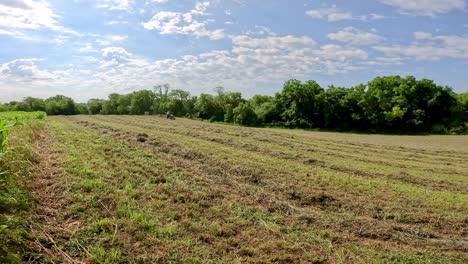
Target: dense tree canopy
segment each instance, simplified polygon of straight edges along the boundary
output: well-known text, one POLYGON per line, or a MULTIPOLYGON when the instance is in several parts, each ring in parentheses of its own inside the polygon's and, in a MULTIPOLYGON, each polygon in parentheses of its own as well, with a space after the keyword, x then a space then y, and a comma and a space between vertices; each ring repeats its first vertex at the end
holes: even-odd
POLYGON ((375 78, 366 85, 362 84, 349 88, 330 86, 326 90, 314 81, 302 82, 298 80, 290 80, 285 83, 283 89, 274 96, 257 95, 245 100, 239 92, 227 92, 221 87, 217 87, 214 94, 202 94, 192 97, 189 92, 182 90, 169 90, 167 86, 159 87, 159 91, 143 90, 124 95, 115 93, 109 95, 108 99, 90 99, 86 104, 77 104, 69 97, 58 95, 44 100, 27 96, 21 103, 15 101, 0 105, 0 111, 45 111, 50 115, 94 114, 141 115, 146 113, 161 114, 170 112, 176 116, 205 119, 212 121, 225 122, 251 126, 278 126, 308 128, 321 128, 334 130, 403 133, 413 132, 466 133, 468 129, 468 93, 456 94, 448 87, 437 85, 433 81, 425 79, 418 80, 413 77, 386 76, 375 78))

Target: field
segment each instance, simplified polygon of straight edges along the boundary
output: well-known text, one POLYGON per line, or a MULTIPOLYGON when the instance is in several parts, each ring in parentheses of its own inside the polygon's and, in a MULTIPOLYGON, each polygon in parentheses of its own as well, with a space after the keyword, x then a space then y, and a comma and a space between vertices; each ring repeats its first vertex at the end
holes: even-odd
MULTIPOLYGON (((30 144, 33 157, 28 168, 28 177, 19 177, 18 184, 31 195, 32 208, 22 213, 28 220, 26 240, 30 250, 17 253, 30 262, 109 263, 381 263, 468 263, 468 136, 394 136, 345 134, 296 130, 238 127, 185 119, 169 120, 154 116, 74 116, 70 117, 48 117, 46 125, 30 144)), ((22 143, 12 140, 12 145, 22 143)))

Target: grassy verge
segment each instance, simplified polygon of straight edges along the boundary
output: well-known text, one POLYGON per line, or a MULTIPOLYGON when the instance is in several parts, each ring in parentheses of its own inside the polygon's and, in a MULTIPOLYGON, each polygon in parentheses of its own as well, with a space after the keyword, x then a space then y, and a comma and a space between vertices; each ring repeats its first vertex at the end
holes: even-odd
POLYGON ((8 127, 8 131, 3 126, 3 132, 4 147, 0 157, 0 263, 19 263, 28 258, 30 251, 28 227, 30 219, 30 214, 28 210, 32 203, 32 198, 29 192, 25 191, 21 183, 29 180, 31 175, 30 170, 36 159, 31 146, 40 138, 40 134, 44 125, 42 121, 46 116, 41 113, 7 112, 9 113, 2 113, 0 117, 5 124, 12 123, 8 121, 14 120, 15 127, 8 127))

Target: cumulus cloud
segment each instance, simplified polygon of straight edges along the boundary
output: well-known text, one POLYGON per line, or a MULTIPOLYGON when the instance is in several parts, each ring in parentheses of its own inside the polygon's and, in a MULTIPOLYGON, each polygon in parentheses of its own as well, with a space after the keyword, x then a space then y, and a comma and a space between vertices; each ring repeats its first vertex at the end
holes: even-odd
POLYGON ((127 58, 131 56, 131 53, 128 53, 124 48, 120 47, 106 47, 108 48, 104 48, 101 50, 102 54, 103 57, 114 58, 127 58))
POLYGON ((373 33, 361 31, 353 27, 347 27, 335 33, 331 33, 327 35, 329 39, 348 43, 354 45, 368 45, 377 43, 384 39, 383 38, 383 37, 373 33))
POLYGON ((373 48, 382 52, 391 57, 403 57, 407 59, 412 58, 420 60, 437 60, 445 58, 468 59, 468 38, 466 37, 454 35, 446 35, 434 36, 430 33, 422 32, 415 32, 414 35, 416 41, 409 45, 393 45, 377 46, 373 48))
MULTIPOLYGON (((81 91, 87 91, 95 87, 103 87, 102 91, 94 91, 93 98, 100 92, 104 96, 111 92, 128 92, 133 89, 139 89, 151 87, 156 83, 167 82, 177 87, 189 87, 193 91, 206 92, 207 88, 219 85, 230 87, 246 91, 251 87, 268 86, 292 78, 305 79, 314 74, 331 74, 342 73, 362 69, 368 55, 364 50, 354 47, 347 47, 339 45, 321 45, 309 37, 305 36, 260 36, 256 37, 244 35, 231 37, 232 48, 225 50, 216 50, 195 55, 186 55, 178 58, 154 60, 142 57, 129 51, 122 47, 115 46, 102 48, 97 56, 87 56, 87 60, 98 66, 94 70, 74 68, 58 71, 43 69, 36 65, 37 60, 33 59, 8 62, 0 66, 0 83, 19 89, 25 82, 30 89, 39 89, 48 91, 45 87, 79 87, 81 91)), ((79 99, 84 98, 85 94, 77 93, 72 95, 79 99)), ((53 95, 57 90, 51 90, 49 95, 53 95)))
POLYGON ((119 47, 113 47, 102 49, 101 71, 94 76, 113 87, 129 85, 136 88, 141 85, 152 86, 155 81, 162 82, 168 82, 176 85, 188 85, 193 89, 215 85, 234 85, 238 88, 249 87, 255 84, 268 83, 282 81, 289 78, 302 78, 314 73, 330 74, 351 71, 361 69, 358 62, 367 59, 367 53, 363 50, 355 48, 348 48, 337 45, 318 45, 313 39, 303 36, 284 36, 252 37, 243 35, 232 37, 233 48, 229 50, 217 50, 196 55, 188 55, 175 59, 168 59, 152 61, 138 57, 119 47))
POLYGON ((54 30, 63 30, 63 27, 59 25, 58 20, 59 16, 54 12, 49 3, 45 1, 19 0, 2 0, 0 3, 0 27, 15 29, 33 29, 46 28, 54 30))
POLYGON ((175 34, 192 35, 198 37, 206 37, 212 40, 218 40, 226 37, 223 29, 208 30, 207 27, 209 20, 198 21, 198 17, 203 17, 208 15, 206 12, 209 6, 209 2, 197 2, 194 8, 187 13, 171 12, 164 11, 156 14, 147 22, 143 24, 144 28, 150 30, 155 30, 160 32, 160 34, 175 34))
POLYGON ((380 0, 382 3, 399 8, 400 12, 405 13, 409 13, 419 15, 434 16, 440 14, 444 14, 456 9, 463 10, 465 5, 465 0, 443 0, 445 1, 437 0, 380 0))
POLYGON ((325 19, 329 21, 329 22, 333 22, 343 20, 348 20, 353 18, 352 14, 350 12, 346 12, 341 10, 336 7, 336 5, 331 6, 333 7, 328 8, 324 8, 312 10, 308 10, 304 13, 309 16, 313 18, 325 19))

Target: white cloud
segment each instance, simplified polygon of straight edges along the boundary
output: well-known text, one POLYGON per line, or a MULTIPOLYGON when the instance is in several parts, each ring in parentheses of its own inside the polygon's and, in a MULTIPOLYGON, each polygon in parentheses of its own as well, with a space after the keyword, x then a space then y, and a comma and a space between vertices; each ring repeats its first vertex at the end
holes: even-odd
POLYGON ((356 19, 354 20, 368 21, 384 19, 385 16, 374 13, 363 15, 356 17, 353 16, 351 12, 341 10, 335 5, 330 6, 332 7, 327 7, 318 9, 306 10, 305 14, 313 18, 324 19, 330 22, 334 22, 344 20, 351 20, 356 19))
POLYGON ((117 35, 105 35, 97 38, 96 41, 100 46, 108 46, 116 42, 121 42, 125 41, 128 37, 129 36, 117 35))
POLYGON ((15 36, 22 35, 24 34, 18 31, 10 31, 4 30, 0 28, 0 35, 6 35, 15 36))
POLYGON ((177 59, 168 59, 152 61, 140 58, 119 47, 106 48, 102 50, 103 59, 100 63, 102 70, 94 76, 113 88, 126 86, 137 87, 151 87, 156 82, 169 82, 177 86, 184 85, 196 89, 202 87, 221 85, 234 85, 239 88, 247 88, 260 83, 281 82, 289 78, 305 78, 313 73, 332 74, 360 69, 356 62, 367 59, 367 53, 361 49, 353 48, 347 48, 337 45, 328 45, 320 46, 311 38, 303 36, 273 36, 256 38, 248 36, 233 36, 232 40, 233 46, 231 50, 220 50, 194 55, 187 55, 177 59))
POLYGON ((360 20, 365 21, 380 20, 385 18, 385 16, 374 13, 372 13, 365 15, 361 15, 359 18, 360 20))
POLYGON ((369 60, 365 62, 364 63, 364 64, 369 65, 376 66, 376 65, 380 66, 389 65, 402 65, 403 63, 403 58, 399 57, 376 57, 375 59, 369 60))
POLYGON ((210 2, 196 2, 195 8, 186 13, 170 12, 164 11, 156 14, 147 22, 143 24, 144 28, 150 30, 156 30, 160 32, 160 34, 175 34, 192 35, 198 37, 206 37, 212 40, 218 40, 226 37, 223 29, 208 30, 206 27, 209 22, 209 20, 200 21, 195 18, 209 15, 206 12, 210 2))
POLYGON ((400 12, 405 13, 409 13, 418 15, 435 16, 435 15, 447 13, 456 9, 463 10, 465 5, 465 0, 380 0, 382 3, 393 6, 399 8, 400 12))
POLYGON ((0 80, 7 79, 12 80, 33 81, 37 81, 50 80, 56 78, 53 74, 45 70, 41 70, 36 66, 35 62, 40 61, 40 59, 36 58, 31 58, 27 59, 16 59, 12 61, 2 64, 0 64, 0 80))
POLYGON ((424 32, 414 32, 414 38, 417 40, 432 39, 433 36, 432 33, 424 32))
POLYGON ((104 48, 101 50, 102 54, 103 57, 120 58, 127 58, 131 56, 131 53, 128 53, 124 48, 120 47, 106 47, 108 48, 104 48))
POLYGON ((48 2, 44 1, 23 0, 23 1, 14 0, 8 1, 0 1, 0 27, 15 29, 31 29, 48 28, 54 30, 64 30, 63 26, 60 26, 57 20, 59 17, 52 9, 48 2))
POLYGON ((111 10, 116 10, 127 11, 131 10, 131 6, 134 0, 97 0, 98 4, 97 7, 100 8, 105 8, 111 10))
POLYGON ((402 45, 380 46, 374 47, 375 49, 384 53, 390 57, 404 57, 407 59, 412 58, 420 60, 437 60, 445 58, 464 59, 468 59, 468 37, 464 37, 455 35, 448 35, 434 36, 430 33, 422 32, 415 32, 414 36, 417 41, 409 45, 402 45))
POLYGON ((352 14, 349 12, 342 11, 336 7, 336 5, 331 6, 333 7, 328 8, 324 8, 312 10, 308 10, 304 13, 309 16, 314 18, 325 19, 329 21, 329 22, 333 22, 343 20, 349 20, 353 18, 352 14))
POLYGON ((364 32, 352 27, 347 27, 335 33, 331 33, 327 35, 329 39, 348 43, 354 45, 368 45, 377 43, 384 39, 380 36, 376 34, 368 32, 364 32))
POLYGON ((90 65, 96 65, 96 69, 71 67, 60 71, 43 70, 35 64, 36 59, 10 62, 0 66, 0 92, 8 90, 11 97, 19 98, 26 95, 39 96, 49 96, 59 93, 68 95, 82 101, 99 96, 105 97, 112 92, 129 92, 133 90, 151 87, 156 84, 165 82, 170 83, 175 87, 189 87, 193 93, 207 92, 207 88, 219 85, 235 88, 245 92, 254 87, 268 87, 282 82, 290 78, 306 79, 315 74, 337 74, 362 69, 369 55, 362 49, 337 45, 320 45, 308 36, 260 36, 256 37, 242 35, 231 37, 232 48, 225 50, 217 50, 194 55, 188 55, 172 59, 150 60, 131 53, 122 47, 115 46, 102 48, 97 56, 84 56, 90 65), (67 87, 67 90, 62 90, 58 87, 67 87), (96 91, 95 87, 104 87, 96 91), (36 91, 42 91, 39 95, 36 91))
POLYGON ((108 22, 107 25, 111 25, 124 24, 128 24, 128 21, 120 21, 116 20, 112 20, 108 22))
POLYGON ((247 35, 265 36, 276 36, 276 33, 274 32, 268 27, 263 26, 255 25, 255 30, 250 30, 244 33, 247 35))

